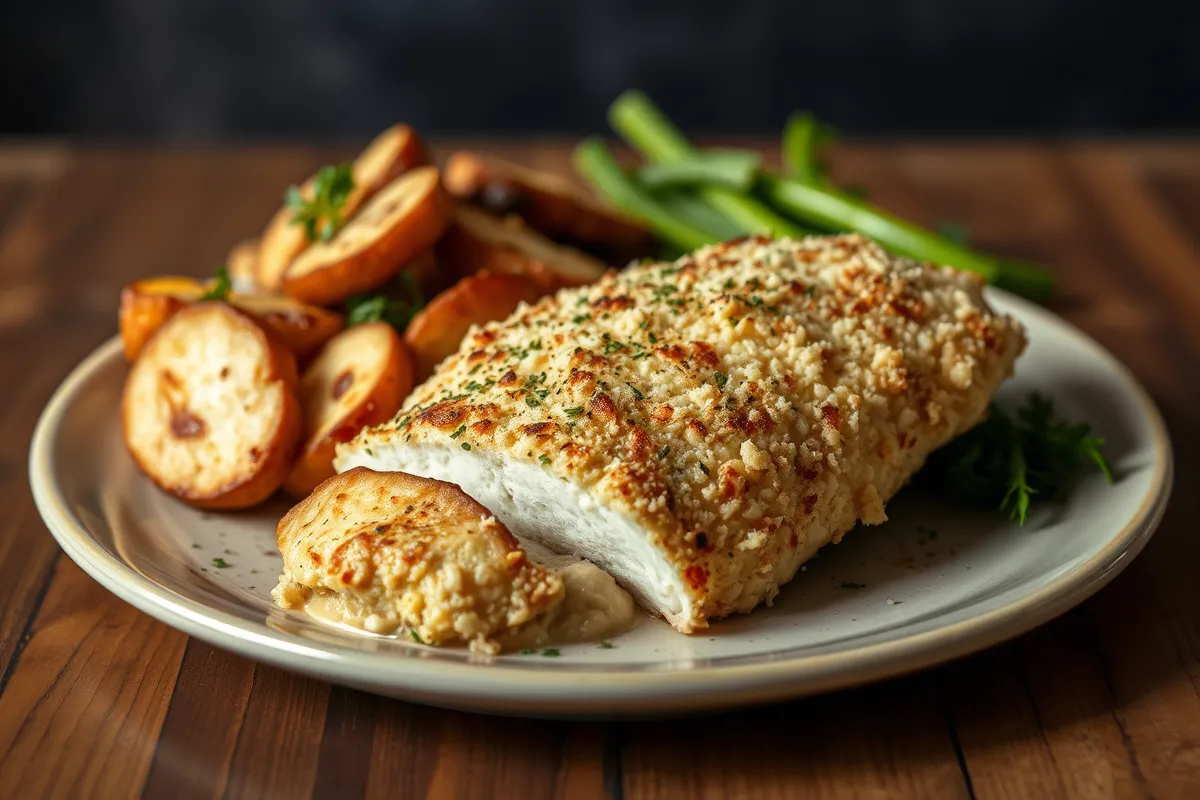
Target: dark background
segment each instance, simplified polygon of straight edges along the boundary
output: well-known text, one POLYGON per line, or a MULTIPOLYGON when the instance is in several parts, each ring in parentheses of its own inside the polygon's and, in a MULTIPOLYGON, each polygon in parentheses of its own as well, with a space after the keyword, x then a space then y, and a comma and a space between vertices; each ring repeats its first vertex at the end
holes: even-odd
POLYGON ((487 2, 483 0, 96 0, 5 3, 5 23, 0 34, 0 135, 57 134, 102 141, 189 142, 259 139, 359 140, 400 119, 432 133, 572 133, 602 129, 604 108, 624 88, 642 87, 692 133, 775 133, 791 108, 808 107, 850 134, 1072 134, 1193 131, 1200 128, 1200 1, 1090 2, 1086 0, 772 0, 644 2, 629 0, 487 2))

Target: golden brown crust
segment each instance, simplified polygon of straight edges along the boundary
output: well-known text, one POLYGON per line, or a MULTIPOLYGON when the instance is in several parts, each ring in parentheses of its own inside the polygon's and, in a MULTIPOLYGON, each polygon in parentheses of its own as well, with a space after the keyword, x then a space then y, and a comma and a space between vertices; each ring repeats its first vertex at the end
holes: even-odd
POLYGON ((581 189, 557 175, 536 171, 502 160, 471 152, 456 152, 447 160, 444 179, 446 187, 452 195, 500 214, 517 213, 535 230, 552 239, 615 256, 624 261, 650 253, 654 245, 653 236, 640 224, 605 207, 581 189))
POLYGON ((284 292, 297 299, 317 305, 327 305, 339 302, 354 294, 375 289, 385 283, 409 262, 432 246, 446 229, 451 211, 451 201, 442 188, 436 167, 422 167, 405 174, 380 191, 328 242, 319 242, 310 246, 286 268, 282 285, 284 292))
POLYGON ((214 510, 250 507, 272 495, 285 478, 301 428, 301 411, 295 393, 297 378, 294 355, 248 316, 221 302, 198 303, 180 311, 153 336, 129 372, 122 401, 122 426, 127 447, 138 466, 165 491, 193 505, 214 510))
POLYGON ((356 616, 368 630, 387 631, 402 627, 416 633, 419 640, 432 645, 461 641, 483 649, 494 649, 493 637, 522 625, 553 608, 564 596, 561 579, 530 562, 511 533, 484 508, 452 484, 399 473, 379 473, 359 468, 331 477, 285 515, 278 526, 278 544, 284 560, 284 574, 274 595, 281 606, 293 608, 305 605, 316 594, 334 598, 347 616, 356 616))
POLYGON ((301 447, 284 487, 291 495, 303 497, 334 474, 333 461, 336 445, 351 439, 365 427, 382 423, 393 416, 413 388, 413 367, 411 358, 395 330, 384 322, 359 324, 335 336, 317 356, 301 377, 299 394, 305 421, 301 447))
POLYGON ((685 632, 768 599, 820 545, 837 540, 858 521, 880 522, 882 506, 935 448, 976 422, 1024 344, 1018 323, 989 311, 974 276, 893 257, 859 235, 788 240, 746 239, 709 247, 671 264, 643 265, 609 275, 591 287, 565 290, 467 336, 459 350, 413 393, 395 420, 338 449, 345 456, 364 448, 472 447, 472 458, 494 452, 543 468, 634 521, 675 567, 692 600, 692 611, 670 621, 685 632))

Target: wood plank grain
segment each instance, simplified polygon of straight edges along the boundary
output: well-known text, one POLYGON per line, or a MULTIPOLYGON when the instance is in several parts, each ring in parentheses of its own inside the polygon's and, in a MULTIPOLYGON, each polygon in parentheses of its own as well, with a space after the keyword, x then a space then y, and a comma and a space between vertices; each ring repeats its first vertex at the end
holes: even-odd
MULTIPOLYGON (((1200 765, 1200 587, 1192 578, 1200 549, 1189 523, 1198 500, 1183 493, 1145 554, 1110 587, 1079 610, 1011 644, 923 675, 812 700, 711 718, 616 725, 499 720, 384 700, 263 667, 182 638, 115 600, 64 560, 52 574, 55 550, 34 517, 21 479, 28 424, 68 366, 112 329, 116 289, 127 279, 156 272, 209 273, 233 242, 255 233, 278 204, 280 188, 350 151, 263 149, 135 154, 90 150, 72 158, 62 181, 13 203, 9 227, 0 227, 0 369, 27 368, 11 354, 35 336, 49 355, 0 398, 0 501, 14 510, 0 543, 0 663, 10 667, 0 685, 0 797, 19 783, 23 792, 113 794, 145 783, 146 796, 212 796, 653 797, 862 797, 1193 796, 1200 765)), ((966 223, 981 247, 1056 264, 1065 290, 1054 306, 1124 358, 1155 394, 1178 441, 1200 441, 1192 407, 1200 373, 1200 321, 1191 310, 1200 296, 1193 177, 1200 147, 1179 145, 1147 152, 1097 145, 1060 157, 1069 148, 1027 145, 957 147, 863 143, 845 147, 834 166, 841 180, 868 184, 873 200, 931 225, 943 217, 966 223)), ((570 148, 513 143, 483 148, 537 166, 564 169, 570 148)), ((1200 456, 1180 447, 1179 486, 1200 481, 1200 456)))
POLYGON ((432 798, 549 798, 555 795, 560 764, 563 757, 567 723, 479 716, 445 710, 439 714, 439 743, 434 771, 429 783, 428 796, 432 798))
POLYGON ((20 208, 16 208, 0 242, 0 317, 0 372, 11 377, 0 397, 0 505, 6 509, 5 535, 0 537, 0 693, 10 678, 15 657, 27 637, 33 614, 45 595, 51 571, 58 552, 37 515, 26 484, 24 469, 34 422, 70 363, 82 357, 112 324, 73 315, 59 293, 52 291, 56 265, 51 258, 53 236, 70 236, 100 211, 113 189, 105 183, 110 176, 105 164, 96 170, 78 169, 72 173, 82 179, 76 191, 68 192, 61 180, 35 189, 20 208), (31 347, 43 355, 35 360, 27 357, 31 347), (57 318, 58 325, 43 324, 43 317, 57 318))
MULTIPOLYGON (((192 244, 209 241, 205 232, 248 217, 244 203, 261 202, 250 188, 263 184, 262 170, 281 166, 268 158, 259 170, 234 162, 230 172, 218 153, 177 159, 162 155, 145 157, 102 151, 78 155, 61 178, 36 195, 0 244, 0 279, 20 295, 23 317, 14 325, 0 326, 0 368, 22 376, 0 400, 0 497, 6 505, 8 534, 0 538, 0 658, 4 666, 1 701, 10 688, 39 678, 23 674, 38 667, 18 660, 22 644, 43 596, 53 605, 58 592, 70 590, 61 570, 53 583, 46 584, 58 551, 42 526, 20 479, 34 420, 57 383, 74 363, 114 330, 118 287, 133 277, 164 271, 203 273, 212 271, 197 260, 207 258, 205 247, 213 247, 214 259, 222 258, 225 245, 192 244), (28 359, 28 347, 38 342, 41 358, 28 359)), ((30 767, 52 773, 55 760, 65 756, 58 750, 37 751, 30 767)), ((117 677, 140 686, 117 664, 95 664, 96 681, 117 677)), ((174 678, 181 650, 170 660, 154 666, 174 678)), ((68 653, 78 644, 62 638, 43 643, 68 653)), ((143 625, 148 620, 136 614, 119 619, 124 626, 143 625)), ((169 693, 153 696, 158 716, 165 711, 169 693)), ((85 748, 72 756, 84 764, 92 752, 85 748)), ((82 625, 68 630, 84 634, 90 629, 82 625)), ((294 173, 296 161, 281 163, 294 173)), ((111 632, 118 637, 127 634, 123 629, 111 632)))
POLYGON ((1195 269, 1200 260, 1200 248, 1179 228, 1138 172, 1133 159, 1107 148, 1081 146, 1070 151, 1067 157, 1068 166, 1090 198, 1091 203, 1136 265, 1139 275, 1152 281, 1158 290, 1159 311, 1169 310, 1180 324, 1178 332, 1189 345, 1191 358, 1200 361, 1200 325, 1192 324, 1192 316, 1200 304, 1200 270, 1195 269))
POLYGON ((441 711, 403 702, 374 698, 376 714, 370 753, 371 759, 366 796, 375 800, 399 797, 425 797, 434 773, 439 748, 441 711))
MULTIPOLYGON (((982 702, 985 710, 955 715, 978 796, 1012 796, 1054 790, 1072 796, 1139 796, 1146 791, 1135 752, 1128 745, 1094 634, 1089 632, 1071 638, 1032 634, 1019 641, 1012 657, 1016 670, 996 670, 990 653, 967 661, 954 685, 965 709, 982 702), (1006 765, 1014 756, 1003 749, 1019 746, 1033 751, 1013 781, 1006 765), (996 673, 1019 682, 1005 691, 1006 703, 993 707, 996 673), (1024 729, 997 736, 994 732, 1016 723, 1016 716, 1025 718, 1024 729), (994 740, 1004 743, 1000 749, 984 746, 994 740)), ((1154 305, 1144 292, 1132 291, 1113 262, 1119 249, 1090 229, 1080 211, 1079 198, 1071 194, 1044 148, 1015 149, 1008 158, 954 159, 940 166, 928 159, 911 172, 913 181, 935 175, 933 183, 923 183, 923 195, 939 208, 956 209, 971 221, 986 221, 997 250, 1021 238, 1023 255, 1057 266, 1064 291, 1057 309, 1133 359, 1144 373, 1170 374, 1172 348, 1159 346, 1168 334, 1173 320, 1151 313, 1154 305), (1017 199, 1009 208, 998 209, 996 197, 1017 199)), ((1055 627, 1074 624, 1078 630, 1091 609, 1110 600, 1128 613, 1130 599, 1154 591, 1146 584, 1145 561, 1140 561, 1099 598, 1055 627)))
MULTIPOLYGON (((1033 693, 1047 747, 1054 753, 1056 769, 1075 795, 1085 790, 1079 779, 1108 776, 1113 790, 1123 796, 1137 796, 1145 792, 1171 797, 1187 786, 1182 772, 1142 762, 1162 749, 1141 724, 1130 727, 1130 702, 1142 702, 1146 692, 1162 695, 1149 703, 1158 710, 1146 709, 1146 718, 1182 716, 1167 727, 1184 734, 1184 753, 1191 747, 1184 718, 1196 712, 1186 684, 1191 661, 1164 630, 1175 620, 1194 625, 1196 607, 1190 598, 1164 606, 1153 599, 1179 582, 1163 573, 1168 564, 1189 558, 1175 549, 1178 544, 1172 510, 1145 554, 1123 575, 1081 611, 1095 645, 1079 644, 1067 651, 1074 664, 1091 663, 1091 671, 1065 668, 1056 673, 1046 670, 1056 662, 1044 643, 1022 657, 1025 675, 1038 677, 1042 689, 1033 693), (1053 699, 1078 694, 1083 686, 1086 715, 1072 714, 1066 735, 1084 738, 1091 746, 1074 752, 1061 748, 1064 731, 1056 730, 1053 699), (1136 641, 1108 642, 1114 632, 1136 637, 1136 641), (1136 681, 1136 701, 1124 688, 1136 681)), ((1136 266, 1138 258, 1113 232, 1117 229, 1087 192, 1083 176, 1070 169, 1042 169, 1043 180, 1029 193, 1028 213, 1037 214, 1047 202, 1070 212, 1039 246, 1044 259, 1063 268, 1074 301, 1059 310, 1081 323, 1129 363, 1157 396, 1175 430, 1174 394, 1179 390, 1181 374, 1195 371, 1195 360, 1179 328, 1192 322, 1165 312, 1150 274, 1136 266)), ((979 692, 992 692, 989 682, 976 680, 979 692)), ((1104 796, 1110 787, 1090 785, 1091 792, 1104 796)), ((1021 213, 1007 219, 1020 226, 1021 213)), ((968 174, 965 184, 981 185, 968 174)))
POLYGON ((178 800, 221 796, 229 780, 230 764, 247 708, 255 672, 254 662, 217 649, 195 639, 189 639, 171 696, 164 723, 160 732, 144 788, 145 797, 168 797, 178 800))
POLYGON ((328 699, 314 791, 316 797, 362 797, 366 795, 370 775, 376 711, 381 701, 361 692, 343 687, 333 686, 328 699))
POLYGON ((555 793, 556 797, 572 800, 599 800, 606 797, 619 796, 620 757, 617 725, 610 724, 582 722, 569 725, 565 739, 555 793))
POLYGON ((41 610, 21 659, 22 668, 15 671, 0 700, 0 796, 118 797, 134 794, 141 786, 166 708, 161 699, 169 695, 187 638, 181 633, 153 621, 104 590, 67 559, 59 560, 54 581, 55 589, 41 610))
POLYGON ((243 716, 230 766, 225 795, 232 798, 305 797, 313 793, 323 732, 326 707, 330 692, 330 684, 259 664, 256 670, 248 705, 243 716))
POLYGON ((768 708, 695 720, 652 721, 627 726, 623 753, 624 795, 628 798, 727 797, 750 798, 949 798, 970 796, 961 772, 936 687, 926 676, 917 676, 870 687, 768 708))

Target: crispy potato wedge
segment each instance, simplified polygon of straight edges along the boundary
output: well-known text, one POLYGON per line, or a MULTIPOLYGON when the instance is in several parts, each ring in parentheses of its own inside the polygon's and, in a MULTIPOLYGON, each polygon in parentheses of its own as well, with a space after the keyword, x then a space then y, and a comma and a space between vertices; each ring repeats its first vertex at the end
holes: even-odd
MULTIPOLYGON (((169 319, 181 310, 199 299, 209 288, 212 283, 184 277, 166 276, 137 281, 128 285, 122 290, 119 326, 126 356, 130 361, 134 360, 151 336, 169 319)), ((344 327, 344 319, 341 314, 281 296, 231 294, 227 298, 228 302, 254 318, 273 333, 302 360, 310 356, 344 327)))
POLYGON ((500 273, 524 274, 553 289, 589 284, 599 279, 609 269, 603 262, 573 248, 556 244, 527 226, 516 216, 501 218, 464 204, 455 206, 453 220, 454 236, 437 253, 453 269, 464 268, 464 276, 485 269, 500 273))
MULTIPOLYGON (((390 127, 373 140, 356 158, 353 164, 354 188, 347 197, 341 210, 344 220, 350 220, 368 199, 405 172, 432 162, 425 146, 411 126, 400 124, 390 127)), ((293 210, 284 205, 272 218, 262 234, 256 268, 257 285, 264 291, 275 292, 280 289, 287 266, 310 245, 302 227, 292 224, 293 210)), ((311 197, 313 177, 300 186, 304 197, 311 197)))
POLYGON ((531 279, 521 275, 485 273, 465 278, 436 297, 415 316, 405 330, 405 340, 415 360, 417 381, 424 381, 441 361, 456 351, 470 326, 506 318, 522 302, 533 303, 540 295, 538 288, 531 279))
POLYGON ((226 259, 226 264, 233 291, 243 294, 257 294, 259 290, 256 274, 259 246, 258 238, 237 243, 230 251, 226 259))
POLYGON ((466 642, 473 650, 495 653, 501 648, 495 639, 546 613, 562 602, 565 592, 561 577, 531 562, 512 533, 485 508, 453 484, 397 472, 376 472, 358 467, 328 479, 284 516, 277 529, 277 541, 283 560, 283 575, 272 595, 282 608, 300 609, 312 602, 336 611, 339 620, 379 633, 410 630, 415 640, 432 645, 466 642))
POLYGON ((421 167, 398 178, 378 193, 327 243, 318 242, 307 248, 286 270, 282 286, 285 293, 305 302, 321 305, 337 303, 356 293, 373 290, 385 283, 405 265, 433 245, 446 229, 451 211, 451 202, 440 183, 438 170, 434 167, 421 167))
POLYGON ((136 281, 125 286, 121 293, 119 315, 119 329, 126 358, 131 361, 137 358, 145 344, 162 325, 179 311, 202 296, 206 290, 205 284, 193 278, 174 276, 163 276, 136 281))
POLYGON ((299 497, 307 496, 318 484, 335 474, 333 461, 337 444, 353 438, 362 428, 383 423, 395 414, 413 387, 413 363, 405 345, 392 327, 386 323, 376 322, 357 325, 347 329, 330 340, 304 372, 300 381, 300 398, 304 416, 304 433, 301 448, 285 485, 287 492, 299 497))
POLYGON ((244 508, 257 504, 275 492, 286 477, 302 427, 302 413, 295 393, 298 382, 294 355, 250 317, 224 303, 204 301, 179 311, 148 341, 127 376, 122 403, 123 434, 129 451, 141 470, 163 490, 197 507, 216 509, 244 508))
POLYGON ((654 252, 655 242, 650 232, 638 223, 604 206, 582 189, 560 176, 527 168, 507 161, 470 152, 460 152, 450 155, 444 171, 444 184, 452 195, 501 215, 512 213, 519 215, 530 227, 551 239, 587 250, 614 264, 622 264, 654 252))

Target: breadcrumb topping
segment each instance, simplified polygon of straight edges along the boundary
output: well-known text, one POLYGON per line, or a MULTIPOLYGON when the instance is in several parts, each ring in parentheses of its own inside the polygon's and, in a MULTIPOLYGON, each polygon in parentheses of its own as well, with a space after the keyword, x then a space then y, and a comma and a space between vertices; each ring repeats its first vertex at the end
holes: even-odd
POLYGON ((977 422, 1025 343, 1017 322, 992 312, 982 299, 980 281, 968 274, 894 257, 861 236, 773 240, 757 237, 711 246, 671 263, 643 264, 518 309, 508 320, 471 330, 458 351, 412 394, 395 420, 359 436, 343 450, 450 442, 465 450, 498 450, 541 467, 634 518, 682 577, 693 603, 670 622, 685 632, 771 599, 818 547, 839 539, 857 522, 884 522, 884 505, 935 448, 977 422))
POLYGON ((499 652, 495 637, 515 631, 557 605, 564 598, 561 578, 531 562, 507 528, 454 486, 415 477, 355 470, 330 479, 280 521, 278 538, 285 572, 273 594, 278 604, 289 609, 320 604, 322 615, 376 633, 390 633, 402 628, 410 631, 416 641, 431 644, 465 642, 478 651, 499 652))

